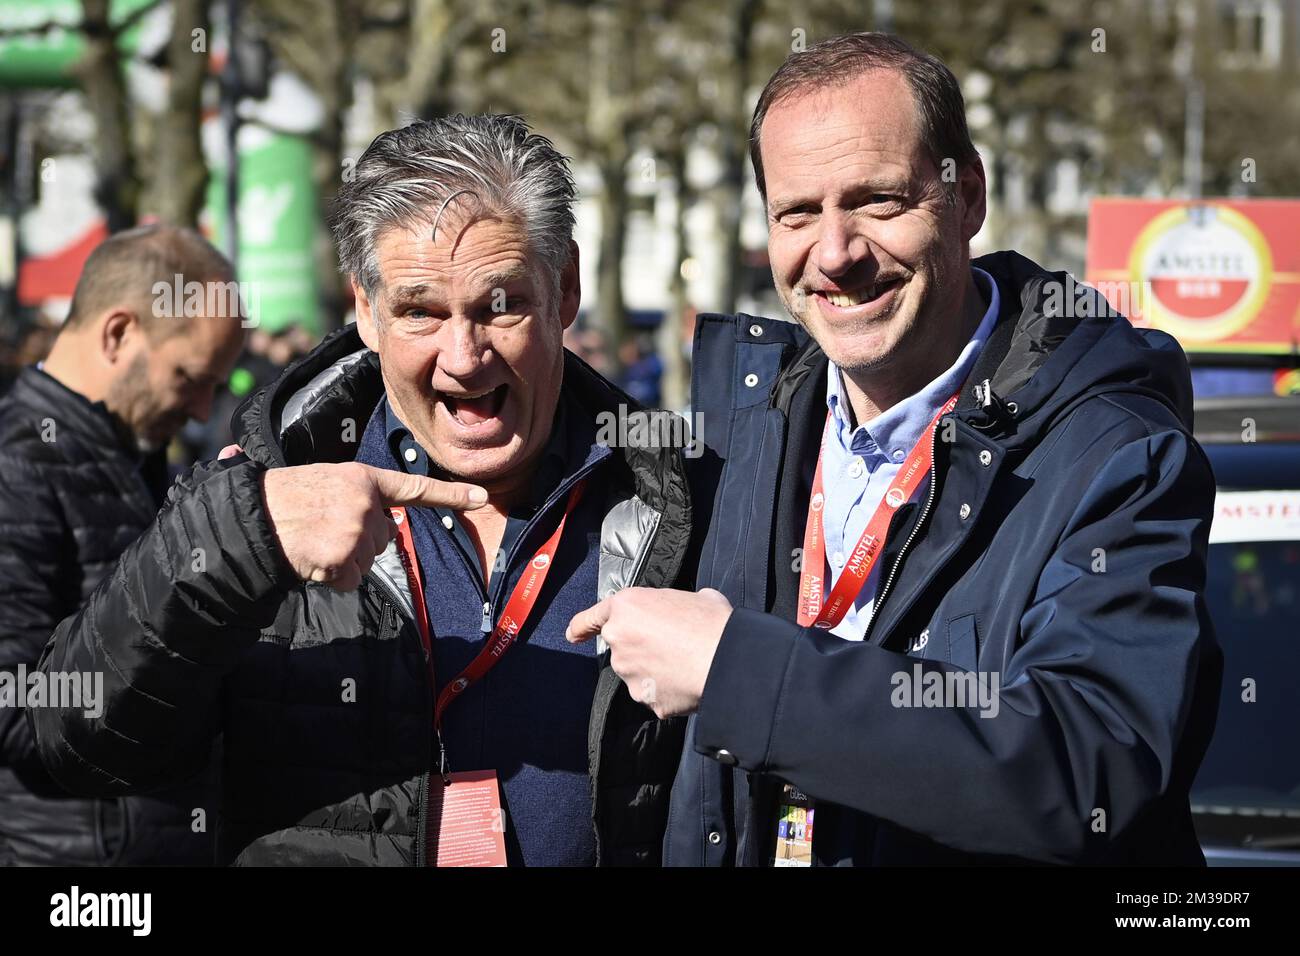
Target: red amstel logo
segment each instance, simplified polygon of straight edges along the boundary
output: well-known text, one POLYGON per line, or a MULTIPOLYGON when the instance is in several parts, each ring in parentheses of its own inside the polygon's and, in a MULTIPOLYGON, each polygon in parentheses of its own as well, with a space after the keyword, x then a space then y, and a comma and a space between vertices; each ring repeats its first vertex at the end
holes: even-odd
POLYGON ((1129 260, 1130 276, 1142 291, 1141 314, 1150 324, 1189 342, 1226 339, 1250 323, 1269 292, 1273 277, 1272 256, 1266 239, 1251 220, 1227 206, 1204 203, 1174 207, 1155 217, 1137 236, 1129 260))

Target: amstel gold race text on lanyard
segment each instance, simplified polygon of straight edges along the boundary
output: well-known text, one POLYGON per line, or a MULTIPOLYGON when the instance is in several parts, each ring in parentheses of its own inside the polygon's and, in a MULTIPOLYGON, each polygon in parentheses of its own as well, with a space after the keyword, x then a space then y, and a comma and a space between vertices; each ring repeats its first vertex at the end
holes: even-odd
POLYGON ((845 564, 840 576, 827 596, 824 592, 826 560, 823 521, 825 498, 823 479, 824 448, 834 424, 832 414, 828 412, 811 493, 804 537, 797 621, 801 626, 831 629, 841 621, 866 582, 881 553, 893 513, 913 495, 933 466, 933 445, 931 438, 940 418, 952 410, 960 396, 953 394, 931 421, 914 446, 880 502, 845 564))

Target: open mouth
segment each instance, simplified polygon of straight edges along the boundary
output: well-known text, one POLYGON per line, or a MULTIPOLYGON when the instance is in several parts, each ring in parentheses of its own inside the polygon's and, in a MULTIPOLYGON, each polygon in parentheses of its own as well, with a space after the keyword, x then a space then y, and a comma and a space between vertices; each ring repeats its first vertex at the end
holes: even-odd
POLYGON ((902 284, 902 278, 878 279, 872 285, 849 291, 824 291, 816 293, 832 305, 838 308, 849 308, 877 301, 886 297, 902 284))
POLYGON ((443 391, 438 394, 450 415, 459 423, 467 427, 476 427, 497 419, 504 405, 508 386, 503 384, 495 388, 473 393, 456 394, 443 391))

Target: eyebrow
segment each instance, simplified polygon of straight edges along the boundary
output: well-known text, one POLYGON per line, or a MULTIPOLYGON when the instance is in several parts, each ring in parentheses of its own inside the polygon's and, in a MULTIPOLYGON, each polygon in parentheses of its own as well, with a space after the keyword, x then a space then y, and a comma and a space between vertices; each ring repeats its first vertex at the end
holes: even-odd
MULTIPOLYGON (((905 194, 911 189, 912 179, 910 175, 895 175, 882 173, 875 177, 862 180, 842 190, 841 198, 853 199, 865 195, 872 195, 880 193, 897 194, 905 194)), ((824 204, 822 199, 795 193, 788 196, 770 197, 768 203, 769 215, 775 216, 792 209, 804 206, 820 206, 824 204)))
POLYGON ((771 197, 767 204, 769 216, 777 216, 790 210, 806 206, 820 206, 822 201, 797 196, 779 197, 771 197))
POLYGON ((496 272, 486 274, 479 280, 490 290, 524 279, 530 278, 530 271, 527 266, 521 265, 496 272))
POLYGON ((387 297, 390 309, 395 310, 400 306, 415 304, 425 301, 431 292, 431 286, 423 282, 395 287, 387 297))
MULTIPOLYGON (((400 308, 424 303, 436 292, 435 286, 427 283, 413 283, 395 287, 387 297, 390 311, 396 311, 400 308)), ((528 266, 521 265, 485 275, 479 281, 485 289, 479 296, 489 295, 497 288, 522 280, 531 278, 528 266)))

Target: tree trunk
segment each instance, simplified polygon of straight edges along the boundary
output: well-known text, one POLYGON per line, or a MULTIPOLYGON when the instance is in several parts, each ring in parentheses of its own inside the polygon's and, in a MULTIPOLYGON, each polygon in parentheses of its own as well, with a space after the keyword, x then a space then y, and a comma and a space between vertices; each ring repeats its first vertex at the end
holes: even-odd
POLYGON ((455 12, 446 0, 412 0, 412 22, 420 27, 412 31, 411 46, 405 96, 408 106, 419 119, 433 119, 451 112, 452 101, 451 88, 455 51, 466 38, 475 17, 463 11, 455 12))
POLYGON ((322 108, 321 126, 311 138, 312 154, 312 171, 318 207, 319 228, 314 246, 319 305, 323 332, 327 333, 343 326, 350 292, 347 278, 341 274, 335 244, 327 223, 328 211, 339 190, 343 173, 344 115, 351 104, 353 85, 351 58, 358 24, 350 4, 336 3, 329 6, 332 19, 328 49, 320 50, 321 61, 314 89, 322 108))
POLYGON ((616 364, 620 364, 619 351, 627 331, 627 325, 622 276, 622 265, 625 246, 628 199, 626 180, 626 149, 613 149, 611 154, 601 164, 603 187, 599 203, 600 221, 600 235, 597 268, 596 307, 593 314, 594 324, 604 332, 616 364))
POLYGON ((209 173, 203 156, 200 137, 201 118, 201 97, 209 60, 207 38, 210 34, 209 0, 172 0, 174 18, 168 48, 169 77, 167 110, 160 119, 157 130, 158 166, 151 211, 162 221, 181 226, 195 227, 204 203, 209 173), (202 30, 205 39, 201 50, 195 52, 192 30, 202 30))
POLYGON ((691 192, 685 178, 685 145, 678 144, 663 161, 676 183, 676 207, 674 217, 674 267, 669 279, 670 305, 658 330, 656 346, 663 363, 661 383, 661 402, 664 408, 679 411, 685 409, 689 401, 689 372, 684 351, 683 335, 689 304, 687 284, 681 267, 689 255, 686 215, 691 202, 691 192))
POLYGON ((718 213, 723 242, 721 293, 720 311, 730 313, 735 311, 743 273, 743 247, 741 239, 742 203, 745 178, 749 117, 747 105, 747 91, 754 25, 760 6, 759 0, 736 0, 733 4, 733 25, 727 69, 728 107, 722 130, 722 155, 723 173, 718 192, 718 213))
POLYGON ((110 233, 136 225, 140 188, 131 140, 127 104, 127 92, 114 34, 109 17, 109 0, 83 0, 83 29, 87 47, 77 71, 88 106, 96 125, 94 156, 96 173, 95 200, 104 211, 110 233))
POLYGON ((630 92, 627 88, 630 29, 613 5, 601 4, 591 9, 592 27, 591 43, 592 83, 588 120, 593 149, 603 184, 599 205, 600 231, 594 324, 606 334, 616 367, 622 363, 619 354, 627 326, 622 279, 622 263, 625 244, 628 208, 627 165, 630 155, 627 126, 630 92))

